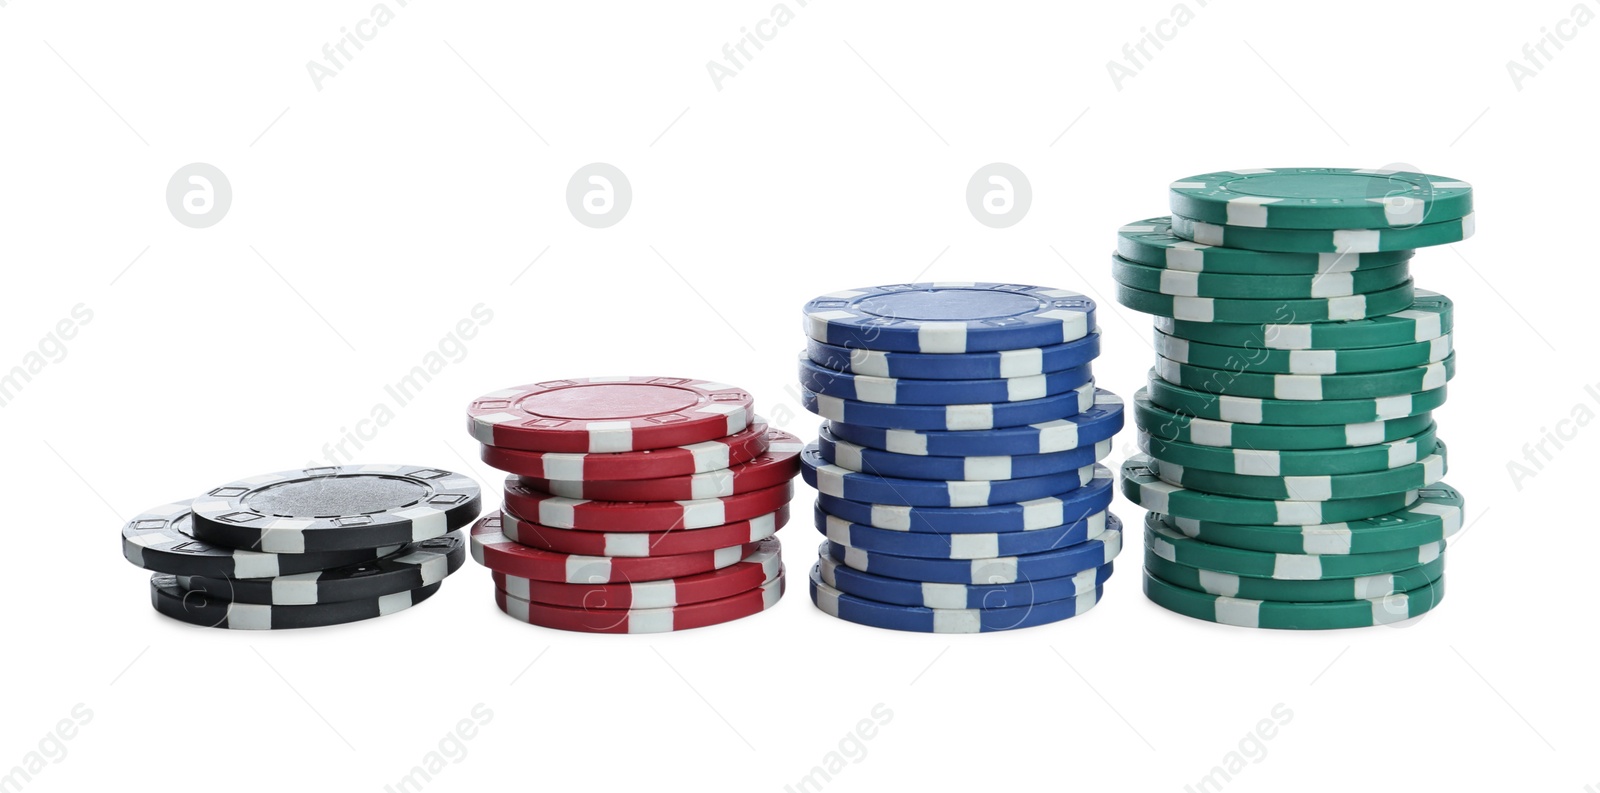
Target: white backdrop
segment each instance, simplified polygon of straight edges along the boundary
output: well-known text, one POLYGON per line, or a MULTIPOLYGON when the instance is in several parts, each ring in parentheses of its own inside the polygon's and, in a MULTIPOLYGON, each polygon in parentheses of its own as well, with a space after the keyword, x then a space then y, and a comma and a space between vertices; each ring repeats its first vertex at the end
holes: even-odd
MULTIPOLYGON (((394 788, 441 752, 423 789, 665 787, 728 791, 1043 788, 1330 790, 1369 785, 1579 790, 1596 783, 1592 616, 1597 538, 1584 507, 1600 432, 1584 426, 1600 409, 1585 236, 1595 176, 1593 100, 1600 38, 1594 2, 1286 4, 1165 0, 1085 6, 738 2, 537 6, 365 0, 265 5, 0 1, 0 258, 7 270, 0 369, 24 368, 0 409, 9 495, 0 773, 34 764, 15 789, 60 791, 155 777, 172 789, 394 788), (529 380, 611 373, 698 376, 747 386, 773 422, 809 439, 816 429, 792 390, 800 304, 822 291, 912 280, 1007 280, 1077 289, 1101 299, 1100 385, 1129 397, 1150 366, 1149 319, 1111 304, 1108 257, 1118 225, 1165 213, 1168 181, 1212 169, 1312 165, 1374 167, 1400 161, 1475 184, 1479 237, 1416 257, 1417 283, 1454 298, 1460 367, 1439 420, 1471 526, 1451 548, 1450 595, 1437 612, 1404 628, 1308 634, 1233 629, 1172 616, 1142 598, 1135 539, 1099 607, 1081 619, 1012 634, 948 637, 871 630, 827 618, 808 603, 804 582, 818 538, 806 524, 807 488, 786 537, 791 593, 773 612, 727 626, 661 637, 584 637, 516 624, 493 607, 489 573, 471 564, 422 608, 362 625, 275 635, 193 629, 153 613, 144 575, 119 556, 118 525, 141 510, 241 477, 334 457, 455 467, 498 487, 464 430, 463 406, 478 393, 529 380), (1031 183, 1031 206, 1006 229, 979 224, 964 203, 969 177, 994 162, 1013 164, 1031 183), (569 178, 597 161, 626 175, 632 203, 607 229, 580 224, 566 203, 569 178), (189 163, 209 163, 227 179, 201 229, 178 222, 165 200, 168 181, 189 163), (402 403, 385 389, 432 360, 431 380, 402 403), (1549 432, 1565 436, 1526 471, 1507 468, 1549 432)), ((1118 497, 1117 512, 1135 526, 1141 512, 1118 497)))

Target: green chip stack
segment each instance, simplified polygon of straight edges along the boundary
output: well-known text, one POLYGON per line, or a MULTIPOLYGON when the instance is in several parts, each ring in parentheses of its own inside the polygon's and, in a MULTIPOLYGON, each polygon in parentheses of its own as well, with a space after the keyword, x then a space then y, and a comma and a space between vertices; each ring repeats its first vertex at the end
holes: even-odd
POLYGON ((1416 248, 1456 242, 1474 233, 1470 184, 1403 170, 1299 168, 1216 172, 1183 179, 1170 185, 1171 214, 1122 227, 1112 265, 1119 303, 1155 317, 1156 364, 1132 405, 1142 452, 1122 467, 1123 495, 1146 509, 1144 591, 1161 607, 1202 620, 1258 628, 1325 629, 1364 627, 1406 620, 1431 610, 1444 596, 1445 541, 1462 527, 1463 498, 1443 482, 1449 454, 1431 419, 1455 370, 1450 299, 1414 286, 1409 269, 1416 248))

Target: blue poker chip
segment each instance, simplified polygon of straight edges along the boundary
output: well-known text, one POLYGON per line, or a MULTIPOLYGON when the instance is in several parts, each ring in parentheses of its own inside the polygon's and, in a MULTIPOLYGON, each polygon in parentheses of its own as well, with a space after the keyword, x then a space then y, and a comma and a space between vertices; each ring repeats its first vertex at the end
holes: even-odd
POLYGON ((1049 578, 1065 577, 1109 563, 1119 554, 1122 544, 1121 523, 1115 516, 1107 513, 1107 528, 1100 536, 1075 545, 1035 554, 968 560, 918 558, 866 551, 828 540, 822 554, 856 570, 894 578, 930 583, 981 584, 1002 584, 1049 578))
POLYGON ((862 288, 823 295, 805 304, 804 327, 809 338, 837 346, 899 352, 946 354, 1010 350, 1055 345, 1082 339, 1095 329, 1095 302, 1073 291, 1034 286, 978 282, 906 284, 862 288))
POLYGON ((803 353, 799 356, 799 380, 802 387, 816 393, 875 404, 900 405, 942 405, 1017 402, 1035 400, 1073 390, 1093 380, 1090 365, 1044 374, 1002 379, 930 380, 886 378, 840 372, 820 366, 803 353))
POLYGON ((990 352, 947 354, 926 354, 891 352, 833 345, 808 338, 806 355, 809 359, 826 369, 876 377, 943 380, 1015 378, 1061 371, 1090 363, 1100 354, 1100 331, 1094 330, 1083 338, 1057 345, 990 352))
POLYGON ((866 503, 824 494, 819 495, 818 503, 826 513, 850 522, 888 530, 946 534, 969 533, 1030 532, 1069 524, 1106 509, 1112 503, 1115 477, 1107 467, 1097 465, 1093 480, 1081 488, 1062 494, 1016 503, 957 508, 921 507, 866 503))
POLYGON ((975 633, 1011 630, 1047 624, 1077 616, 1091 609, 1098 601, 1102 593, 1100 588, 1076 597, 1006 608, 980 609, 937 609, 886 603, 846 594, 826 584, 821 577, 819 566, 813 566, 810 579, 812 601, 820 611, 846 621, 877 628, 929 633, 975 633))
POLYGON ((1066 393, 1020 402, 938 405, 888 405, 863 402, 818 394, 802 388, 801 399, 807 410, 829 420, 865 426, 913 430, 966 431, 1033 425, 1075 415, 1092 408, 1094 404, 1095 390, 1092 381, 1066 393))
POLYGON ((837 438, 826 423, 819 430, 818 445, 822 458, 830 463, 849 470, 889 477, 924 480, 971 481, 996 481, 1044 476, 1072 471, 1099 462, 1111 452, 1111 440, 1107 440, 1070 450, 1037 455, 949 457, 906 455, 860 446, 837 438))
POLYGON ((842 593, 883 603, 938 609, 996 609, 1022 607, 1032 604, 1077 597, 1094 592, 1110 578, 1114 569, 1114 562, 1065 577, 989 585, 933 584, 884 577, 855 570, 823 555, 817 566, 822 582, 842 593))
POLYGON ((842 498, 879 504, 898 504, 908 506, 964 507, 1021 502, 1076 490, 1094 479, 1096 465, 1089 465, 1075 471, 1029 478, 993 481, 956 481, 891 478, 853 471, 829 463, 822 457, 817 441, 805 446, 801 454, 801 473, 806 482, 821 493, 842 498))
POLYGON ((1103 389, 1095 389, 1093 407, 1074 416, 1025 426, 973 431, 926 431, 882 428, 831 421, 827 426, 835 438, 857 445, 904 455, 956 457, 1035 455, 1074 450, 1112 438, 1124 425, 1124 410, 1121 398, 1103 389))
POLYGON ((827 514, 818 504, 814 509, 814 527, 828 539, 864 551, 933 559, 984 559, 1040 553, 1078 544, 1100 536, 1106 528, 1106 511, 1095 513, 1073 523, 1051 528, 1025 532, 944 534, 887 530, 849 522, 827 514))

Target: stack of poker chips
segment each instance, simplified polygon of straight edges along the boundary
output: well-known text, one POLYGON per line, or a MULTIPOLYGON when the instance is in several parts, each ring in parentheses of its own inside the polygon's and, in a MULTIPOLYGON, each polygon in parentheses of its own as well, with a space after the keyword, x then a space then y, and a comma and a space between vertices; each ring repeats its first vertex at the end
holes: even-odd
POLYGON ((480 491, 474 480, 442 469, 400 465, 352 465, 295 470, 253 477, 218 487, 198 498, 150 509, 123 526, 123 555, 135 565, 158 573, 150 581, 152 604, 159 613, 190 624, 227 629, 283 629, 328 626, 384 616, 410 607, 436 594, 444 578, 459 569, 468 555, 462 529, 479 515, 480 491))
POLYGON ((484 517, 470 530, 473 559, 492 571, 500 610, 520 621, 549 628, 596 633, 652 633, 683 630, 738 620, 771 609, 784 594, 785 579, 776 532, 787 523, 800 450, 798 438, 773 429, 753 413, 752 395, 731 385, 680 378, 650 377, 601 377, 543 382, 500 390, 473 401, 468 409, 469 431, 482 445, 482 460, 506 472, 503 508, 484 517))
POLYGON ((805 407, 827 419, 801 456, 802 476, 819 491, 813 522, 825 538, 809 584, 817 608, 843 620, 881 628, 936 633, 988 632, 1035 626, 1077 616, 1097 603, 1121 545, 1120 522, 1107 511, 1113 496, 1113 474, 1098 464, 1111 450, 1111 439, 1123 424, 1123 405, 1115 395, 1095 388, 1089 363, 1100 353, 1093 302, 1074 291, 996 283, 935 283, 871 287, 818 296, 803 309, 808 345, 798 364, 805 407))
POLYGON ((1197 619, 1258 628, 1329 629, 1372 626, 1409 619, 1432 609, 1444 597, 1444 541, 1462 527, 1463 496, 1443 483, 1448 452, 1431 419, 1454 372, 1451 302, 1442 295, 1414 288, 1408 267, 1416 248, 1460 241, 1473 233, 1471 187, 1462 182, 1403 170, 1278 169, 1209 173, 1172 183, 1171 215, 1121 228, 1113 269, 1121 304, 1155 316, 1156 365, 1134 403, 1142 455, 1123 468, 1124 495, 1151 512, 1145 519, 1145 592, 1159 606, 1197 619))

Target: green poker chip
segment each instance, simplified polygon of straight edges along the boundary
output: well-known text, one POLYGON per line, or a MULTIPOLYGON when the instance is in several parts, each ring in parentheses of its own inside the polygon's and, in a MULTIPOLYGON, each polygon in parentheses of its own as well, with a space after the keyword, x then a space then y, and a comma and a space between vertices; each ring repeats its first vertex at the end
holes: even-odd
POLYGON ((1237 575, 1282 580, 1304 581, 1349 578, 1398 572, 1441 558, 1447 546, 1442 540, 1415 547, 1377 553, 1336 555, 1266 553, 1211 544, 1188 537, 1163 525, 1159 515, 1146 515, 1146 551, 1178 564, 1237 575))
POLYGON ((1349 578, 1326 579, 1306 581, 1277 579, 1229 574, 1184 565, 1164 559, 1148 549, 1145 555, 1145 571, 1166 583, 1193 591, 1238 598, 1284 602, 1345 601, 1368 599, 1411 591, 1435 582, 1444 574, 1445 555, 1427 563, 1395 572, 1349 578))
POLYGON ((1196 342, 1163 333, 1157 330, 1154 339, 1156 351, 1160 356, 1181 363, 1217 369, 1283 374, 1346 374, 1391 371, 1441 362, 1453 351, 1453 337, 1449 334, 1427 341, 1404 345, 1343 350, 1276 350, 1258 346, 1236 347, 1196 342))
POLYGON ((1366 627, 1396 623, 1422 615, 1436 606, 1444 596, 1445 580, 1442 576, 1438 581, 1406 593, 1378 598, 1337 602, 1277 602, 1237 598, 1198 592, 1169 584, 1146 573, 1144 577, 1144 587, 1147 598, 1161 607, 1192 618, 1241 627, 1301 630, 1322 630, 1366 627))
POLYGON ((1413 283, 1408 279, 1398 286, 1373 293, 1324 298, 1277 299, 1223 298, 1177 296, 1142 290, 1118 283, 1116 293, 1118 302, 1138 312, 1190 322, 1247 324, 1286 323, 1293 324, 1334 322, 1365 319, 1403 311, 1414 302, 1413 283))
POLYGON ((1446 445, 1437 441, 1434 453, 1410 464, 1377 471, 1324 475, 1248 475, 1191 468, 1151 455, 1150 469, 1165 482, 1191 490, 1214 494, 1246 498, 1300 501, 1329 501, 1417 490, 1441 481, 1448 469, 1448 453, 1446 445))
POLYGON ((1460 531, 1464 520, 1464 497, 1444 482, 1418 490, 1418 501, 1402 510, 1367 520, 1313 526, 1293 527, 1236 524, 1162 516, 1161 524, 1192 538, 1216 545, 1281 554, 1312 554, 1325 555, 1368 554, 1414 548, 1448 539, 1460 531))
POLYGON ((1423 392, 1443 387, 1455 374, 1455 359, 1452 353, 1441 362, 1399 370, 1353 374, 1313 375, 1273 374, 1208 368, 1179 363, 1157 355, 1155 368, 1158 377, 1174 384, 1202 391, 1268 399, 1303 401, 1365 399, 1423 392))
POLYGON ((1208 471, 1249 477, 1332 476, 1392 470, 1416 463, 1434 454, 1439 446, 1433 424, 1422 432, 1395 442, 1352 448, 1298 451, 1213 447, 1155 439, 1143 431, 1138 432, 1137 441, 1142 452, 1161 463, 1163 473, 1172 465, 1180 466, 1187 472, 1208 471))
POLYGON ((1112 276, 1118 283, 1139 290, 1177 296, 1224 298, 1270 299, 1301 299, 1339 297, 1377 292, 1396 287, 1409 278, 1409 263, 1402 263, 1381 268, 1348 272, 1305 275, 1258 275, 1194 272, 1159 268, 1141 264, 1113 255, 1112 260, 1112 276))
POLYGON ((1199 520, 1229 521, 1286 526, 1310 525, 1366 519, 1403 509, 1417 499, 1415 492, 1378 495, 1327 501, 1270 500, 1227 496, 1186 489, 1164 481, 1156 475, 1147 456, 1136 455, 1125 462, 1122 468, 1121 489, 1127 499, 1151 512, 1199 520))
POLYGON ((1377 229, 1302 229, 1260 228, 1209 223, 1174 214, 1171 218, 1173 235, 1187 240, 1208 245, 1269 252, 1302 253, 1362 253, 1407 250, 1459 242, 1473 236, 1475 221, 1472 213, 1457 219, 1406 227, 1377 229))
POLYGON ((1154 319, 1155 327, 1165 334, 1198 342, 1235 347, 1259 347, 1288 350, 1338 350, 1396 346, 1432 340, 1450 333, 1453 327, 1453 305, 1447 296, 1427 290, 1415 289, 1413 303, 1403 310, 1387 315, 1352 321, 1294 324, 1292 319, 1281 317, 1254 324, 1224 324, 1159 317, 1154 319))
POLYGON ((1210 223, 1244 227, 1296 229, 1380 229, 1399 228, 1459 219, 1473 212, 1472 186, 1459 180, 1413 172, 1380 169, 1292 168, 1215 172, 1181 179, 1170 184, 1170 205, 1173 213, 1210 223))
POLYGON ((1359 424, 1416 416, 1427 413, 1443 405, 1447 398, 1447 388, 1443 386, 1424 392, 1366 399, 1310 401, 1298 400, 1275 400, 1211 393, 1177 386, 1162 379, 1151 370, 1147 392, 1151 404, 1176 414, 1232 423, 1289 425, 1359 424))
MULTIPOLYGON (((1135 426, 1157 439, 1183 442, 1202 446, 1281 450, 1316 450, 1369 446, 1397 441, 1421 432, 1434 423, 1429 413, 1379 421, 1300 425, 1240 423, 1208 419, 1166 410, 1153 404, 1146 389, 1138 389, 1133 400, 1135 426)), ((1309 409, 1329 403, 1301 402, 1309 409)))
POLYGON ((1408 261, 1413 257, 1413 251, 1401 251, 1355 254, 1318 254, 1276 253, 1210 246, 1185 240, 1172 234, 1170 218, 1165 216, 1135 222, 1119 228, 1116 255, 1130 261, 1162 269, 1197 272, 1267 275, 1307 275, 1348 272, 1387 267, 1408 261))

